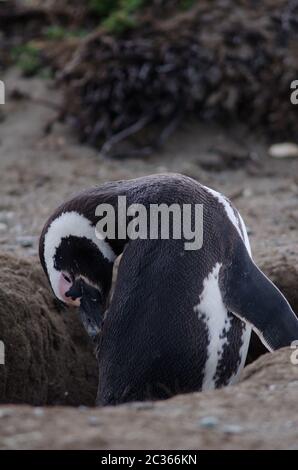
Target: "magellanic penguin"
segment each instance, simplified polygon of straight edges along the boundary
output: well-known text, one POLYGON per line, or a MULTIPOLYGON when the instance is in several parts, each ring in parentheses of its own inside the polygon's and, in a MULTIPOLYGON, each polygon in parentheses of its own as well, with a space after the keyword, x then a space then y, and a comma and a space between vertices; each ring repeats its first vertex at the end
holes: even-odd
POLYGON ((56 297, 66 304, 78 305, 83 323, 90 336, 101 344, 98 351, 99 381, 97 404, 102 405, 118 404, 129 401, 166 398, 176 394, 217 388, 235 382, 245 362, 252 328, 270 351, 285 346, 298 339, 298 321, 287 300, 253 262, 245 225, 239 213, 227 198, 188 177, 175 174, 144 176, 137 179, 107 183, 81 193, 60 206, 47 221, 40 237, 40 260, 56 297), (97 205, 111 204, 118 216, 118 196, 126 196, 128 204, 143 204, 146 208, 151 204, 203 205, 203 244, 199 250, 185 250, 185 239, 130 239, 126 236, 105 239, 94 231, 99 218, 95 214, 97 205), (113 262, 122 253, 116 285, 108 310, 105 312, 112 279, 113 262))

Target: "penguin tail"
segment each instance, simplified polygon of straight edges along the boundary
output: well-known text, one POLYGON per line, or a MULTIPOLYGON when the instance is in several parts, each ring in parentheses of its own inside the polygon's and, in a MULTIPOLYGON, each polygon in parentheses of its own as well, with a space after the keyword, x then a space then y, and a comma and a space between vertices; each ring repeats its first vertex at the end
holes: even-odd
POLYGON ((298 340, 298 320, 290 305, 283 295, 277 288, 262 272, 254 263, 248 253, 242 241, 240 239, 233 254, 232 262, 228 265, 223 265, 220 270, 219 279, 220 288, 224 304, 228 310, 245 322, 250 324, 263 343, 270 351, 278 349, 282 347, 291 345, 292 342, 298 340))

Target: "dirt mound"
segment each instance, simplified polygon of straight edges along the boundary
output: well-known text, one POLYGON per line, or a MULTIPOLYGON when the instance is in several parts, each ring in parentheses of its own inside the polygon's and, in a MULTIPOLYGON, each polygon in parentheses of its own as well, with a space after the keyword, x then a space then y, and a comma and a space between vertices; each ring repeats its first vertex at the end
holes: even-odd
POLYGON ((75 312, 71 312, 67 310, 59 312, 48 287, 46 279, 40 267, 37 259, 32 263, 27 260, 2 253, 0 257, 0 340, 4 342, 5 348, 5 365, 0 365, 0 403, 27 403, 37 405, 53 404, 66 405, 94 405, 97 387, 97 366, 85 332, 82 328, 75 312))
POLYGON ((284 245, 274 250, 274 249, 269 253, 265 253, 258 258, 260 258, 259 263, 263 270, 284 294, 297 315, 298 313, 298 251, 296 247, 291 244, 289 245, 284 245))
POLYGON ((291 350, 285 349, 271 354, 267 354, 246 369, 242 383, 216 391, 183 395, 166 401, 151 403, 135 403, 118 407, 98 409, 48 408, 37 409, 21 406, 0 407, 0 417, 2 425, 0 431, 0 449, 7 449, 200 449, 297 449, 298 435, 298 417, 293 411, 297 406, 298 380, 298 366, 291 363, 291 350))

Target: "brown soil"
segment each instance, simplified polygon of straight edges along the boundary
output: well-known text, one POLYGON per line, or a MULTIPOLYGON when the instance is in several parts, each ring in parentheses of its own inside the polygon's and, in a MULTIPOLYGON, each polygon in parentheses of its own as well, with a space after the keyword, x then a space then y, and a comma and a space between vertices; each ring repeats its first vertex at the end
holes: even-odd
POLYGON ((272 354, 267 354, 246 369, 242 382, 237 385, 213 392, 189 394, 176 397, 166 401, 151 403, 141 403, 101 409, 47 408, 34 408, 26 406, 0 406, 0 449, 7 449, 200 449, 297 449, 298 435, 297 401, 298 385, 298 367, 291 364, 290 358, 292 350, 286 349, 272 354))
POLYGON ((55 305, 44 275, 36 259, 33 263, 23 258, 16 258, 10 254, 0 253, 0 337, 5 345, 5 365, 0 365, 0 403, 28 403, 36 405, 52 404, 61 405, 94 405, 97 387, 97 368, 95 359, 88 340, 75 312, 65 311, 58 311, 55 305))
MULTIPOLYGON (((240 210, 248 226, 254 257, 258 263, 286 294, 294 309, 298 312, 298 247, 297 243, 298 223, 298 159, 274 160, 268 156, 269 143, 260 135, 251 133, 241 126, 222 128, 189 123, 172 138, 163 151, 147 159, 107 160, 93 149, 78 144, 65 124, 55 124, 50 134, 44 134, 44 127, 56 116, 51 106, 40 102, 59 103, 62 97, 51 83, 37 79, 22 80, 14 69, 4 77, 7 90, 7 104, 1 108, 3 119, 0 126, 0 258, 0 338, 6 345, 6 367, 0 366, 0 399, 1 403, 59 404, 64 405, 93 404, 96 391, 96 363, 74 312, 58 312, 39 265, 37 254, 37 240, 45 220, 51 212, 63 199, 85 187, 105 181, 167 171, 176 171, 189 175, 229 196, 240 210), (11 91, 17 89, 29 93, 34 99, 12 99, 11 91)), ((245 380, 237 386, 214 392, 177 397, 167 402, 128 406, 105 410, 58 408, 34 408, 15 405, 0 407, 0 448, 269 448, 297 448, 297 420, 292 411, 296 409, 298 369, 291 364, 288 350, 271 355, 267 355, 247 368, 245 380), (200 420, 207 416, 219 418, 213 429, 205 429, 200 420)))

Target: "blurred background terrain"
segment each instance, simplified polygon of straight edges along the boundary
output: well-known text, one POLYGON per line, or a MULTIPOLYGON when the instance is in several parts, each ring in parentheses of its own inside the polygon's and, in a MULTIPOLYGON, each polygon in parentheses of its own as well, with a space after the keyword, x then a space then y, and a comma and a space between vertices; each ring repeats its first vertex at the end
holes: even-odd
MULTIPOLYGON (((254 257, 259 265, 281 289, 298 313, 298 137, 298 107, 291 103, 291 82, 298 79, 298 0, 241 1, 219 0, 91 0, 84 2, 66 0, 26 1, 0 0, 0 78, 6 86, 6 102, 0 109, 0 336, 6 346, 7 366, 0 366, 0 402, 39 405, 92 405, 96 387, 96 374, 91 369, 93 358, 83 333, 75 322, 75 317, 61 317, 46 286, 37 256, 38 236, 47 217, 65 198, 86 187, 106 181, 170 171, 181 172, 228 195, 241 212, 248 227, 254 257), (75 324, 69 332, 70 318, 75 324)), ((292 366, 284 352, 252 364, 247 380, 233 390, 184 398, 143 411, 130 410, 99 413, 82 411, 82 415, 73 415, 76 410, 60 410, 59 414, 68 424, 74 419, 87 428, 85 445, 90 447, 129 446, 138 437, 138 446, 181 446, 228 447, 296 447, 298 423, 291 414, 298 385, 297 367, 292 366), (133 420, 135 432, 122 443, 115 426, 133 420), (192 408, 198 408, 198 419, 214 417, 206 435, 203 426, 191 422, 192 408), (185 417, 185 442, 173 430, 178 419, 180 427, 184 409, 188 410, 185 417), (152 416, 163 422, 168 412, 171 417, 158 436, 152 416), (270 419, 270 402, 282 409, 270 419), (110 426, 106 438, 96 420, 110 426), (252 417, 243 414, 242 406, 246 400, 246 411, 256 410, 252 417), (139 434, 147 421, 152 433, 139 434)), ((17 410, 6 405, 0 412, 0 448, 47 447, 47 442, 67 448, 82 445, 75 431, 63 440, 66 425, 59 423, 61 432, 57 439, 52 428, 59 418, 54 408, 46 417, 30 408, 17 410), (48 426, 48 436, 41 432, 39 421, 48 426), (1 431, 2 416, 10 425, 1 431)))

